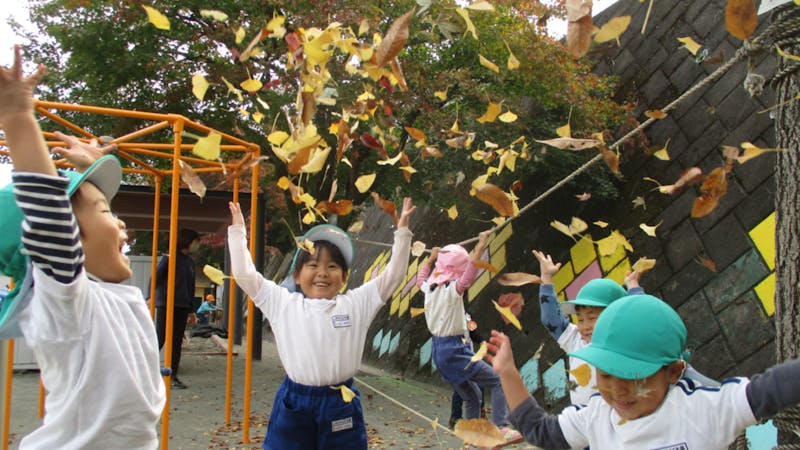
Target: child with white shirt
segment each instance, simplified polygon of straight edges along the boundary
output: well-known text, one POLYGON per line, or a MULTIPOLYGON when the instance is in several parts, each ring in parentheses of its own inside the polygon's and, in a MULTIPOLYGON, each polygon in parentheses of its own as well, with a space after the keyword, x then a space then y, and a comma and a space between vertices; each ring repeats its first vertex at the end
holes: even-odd
POLYGON ((571 405, 557 415, 548 415, 528 393, 514 362, 508 337, 496 331, 492 332, 488 358, 500 376, 511 411, 509 418, 522 432, 528 442, 545 449, 585 448, 629 450, 656 449, 682 449, 725 450, 746 427, 800 402, 800 360, 794 360, 777 365, 752 378, 729 378, 717 387, 698 386, 690 379, 682 378, 687 363, 683 360, 687 333, 683 321, 669 305, 651 295, 633 295, 617 300, 604 310, 597 321, 591 343, 586 347, 569 354, 596 367, 599 395, 593 396, 585 406, 571 405))
POLYGON ((353 384, 353 377, 359 369, 369 325, 378 311, 390 297, 406 274, 412 234, 408 227, 409 219, 415 208, 410 199, 406 197, 397 225, 391 259, 381 274, 360 286, 341 293, 353 258, 353 245, 348 233, 332 225, 319 225, 309 230, 301 240, 313 242, 313 249, 298 248, 291 270, 294 284, 291 290, 263 277, 256 269, 248 249, 243 217, 238 203, 229 203, 233 223, 227 231, 231 255, 232 274, 237 283, 261 310, 269 321, 274 334, 279 356, 287 375, 276 394, 263 446, 264 450, 349 449, 367 449, 367 437, 360 397, 353 384))

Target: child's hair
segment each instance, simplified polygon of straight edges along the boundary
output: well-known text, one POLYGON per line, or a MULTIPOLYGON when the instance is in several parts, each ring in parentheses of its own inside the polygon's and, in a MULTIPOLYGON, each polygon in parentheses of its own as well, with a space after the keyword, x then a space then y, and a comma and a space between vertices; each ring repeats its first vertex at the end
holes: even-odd
POLYGON ((178 239, 177 246, 179 250, 184 250, 189 248, 193 242, 199 238, 198 232, 192 229, 184 228, 179 230, 178 235, 178 239))
MULTIPOLYGON (((0 231, 0 272, 12 278, 16 284, 16 288, 6 295, 0 304, 0 339, 23 336, 17 322, 17 314, 26 307, 32 294, 32 278, 28 258, 22 251, 23 247, 21 239, 23 215, 16 202, 13 189, 14 185, 10 183, 0 190, 0 231)), ((119 161, 113 156, 107 155, 100 158, 83 172, 69 171, 60 171, 61 175, 66 176, 70 179, 66 193, 74 203, 80 186, 85 182, 89 182, 96 186, 104 195, 109 203, 118 191, 121 180, 121 167, 119 161)))
POLYGON ((345 277, 346 277, 349 269, 347 261, 341 250, 334 244, 326 240, 313 241, 315 253, 312 255, 307 251, 303 249, 298 250, 299 253, 296 259, 293 274, 298 275, 304 264, 309 261, 319 259, 319 252, 323 249, 327 251, 333 261, 342 268, 345 277))
POLYGON ((613 302, 628 295, 624 288, 614 281, 609 279, 600 278, 591 280, 582 287, 574 300, 562 302, 560 306, 563 313, 568 314, 576 314, 578 306, 591 306, 603 308, 607 307, 613 302))
POLYGON ((582 359, 600 370, 618 378, 632 380, 646 378, 671 363, 684 359, 687 331, 682 319, 668 304, 651 295, 640 294, 625 297, 615 301, 605 309, 598 319, 589 346, 568 354, 582 359))

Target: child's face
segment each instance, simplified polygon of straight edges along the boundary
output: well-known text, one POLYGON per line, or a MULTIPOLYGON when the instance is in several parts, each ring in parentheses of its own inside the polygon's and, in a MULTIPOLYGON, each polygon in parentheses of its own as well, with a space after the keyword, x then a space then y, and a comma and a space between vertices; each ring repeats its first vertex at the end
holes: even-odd
POLYGON ((332 299, 338 294, 342 287, 345 280, 343 268, 332 259, 328 249, 321 247, 316 249, 315 254, 303 264, 298 273, 294 275, 295 282, 301 289, 304 295, 309 298, 322 299, 332 299))
POLYGON ((592 336, 597 319, 604 308, 592 306, 579 306, 576 311, 577 321, 577 326, 582 339, 587 342, 591 342, 592 336))
POLYGON ((73 208, 80 231, 80 237, 85 259, 84 264, 86 271, 106 282, 119 282, 129 279, 132 275, 129 258, 122 253, 123 248, 127 240, 124 223, 115 217, 103 193, 91 183, 85 182, 80 186, 79 191, 73 200, 73 208))
POLYGON ((599 369, 595 369, 597 373, 597 387, 602 397, 618 414, 623 420, 631 420, 650 415, 658 409, 667 394, 669 386, 677 382, 683 370, 683 362, 678 361, 663 368, 647 378, 635 380, 627 380, 615 377, 599 369))

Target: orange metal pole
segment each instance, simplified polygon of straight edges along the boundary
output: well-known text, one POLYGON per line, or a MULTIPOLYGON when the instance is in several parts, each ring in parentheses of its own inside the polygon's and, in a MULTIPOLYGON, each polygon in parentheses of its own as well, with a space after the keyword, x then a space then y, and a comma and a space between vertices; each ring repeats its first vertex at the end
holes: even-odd
MULTIPOLYGON (((118 142, 114 140, 120 148, 138 147, 155 150, 170 150, 174 147, 172 144, 156 143, 123 142, 118 142)), ((220 144, 220 150, 245 151, 250 151, 247 147, 235 144, 220 144)), ((190 150, 197 144, 191 143, 185 143, 181 145, 182 150, 190 150)))
MULTIPOLYGON (((253 344, 252 339, 254 334, 253 329, 254 323, 253 319, 254 311, 254 304, 251 298, 247 297, 247 332, 244 387, 245 389, 244 397, 243 414, 243 443, 250 443, 250 404, 253 344)), ((258 166, 253 166, 251 180, 250 231, 249 229, 250 241, 249 246, 251 257, 255 259, 256 255, 255 252, 257 240, 254 234, 256 229, 257 216, 256 212, 258 205, 258 166)), ((257 152, 254 156, 258 156, 257 152)))
POLYGON ((149 297, 149 306, 151 318, 155 318, 155 304, 156 276, 158 249, 158 243, 160 216, 160 196, 162 181, 162 177, 158 174, 155 178, 155 191, 153 213, 153 234, 151 252, 151 271, 149 297))
POLYGON ((70 111, 87 112, 85 113, 101 114, 134 118, 157 121, 162 120, 169 120, 171 116, 173 122, 177 121, 182 116, 174 115, 168 115, 157 113, 152 113, 111 108, 83 105, 44 101, 35 101, 36 106, 42 108, 50 108, 70 111))
POLYGON ((36 107, 37 111, 39 114, 47 117, 51 120, 62 125, 67 128, 80 135, 89 137, 93 137, 93 135, 85 130, 81 127, 61 117, 56 115, 41 107, 36 107))
MULTIPOLYGON (((235 315, 234 311, 235 305, 235 293, 236 287, 234 278, 229 278, 228 317, 228 324, 227 328, 228 334, 226 365, 225 412, 225 423, 230 425, 231 417, 232 389, 233 359, 233 332, 235 325, 235 315)), ((239 178, 235 178, 233 186, 233 202, 239 202, 239 178)))
POLYGON ((39 394, 37 410, 37 417, 41 419, 44 418, 45 411, 44 408, 46 393, 43 383, 40 376, 39 389, 39 394))
POLYGON ((4 393, 4 405, 2 440, 1 446, 2 450, 7 450, 8 446, 10 429, 11 400, 13 368, 14 346, 14 340, 9 338, 8 342, 7 353, 8 351, 4 393))

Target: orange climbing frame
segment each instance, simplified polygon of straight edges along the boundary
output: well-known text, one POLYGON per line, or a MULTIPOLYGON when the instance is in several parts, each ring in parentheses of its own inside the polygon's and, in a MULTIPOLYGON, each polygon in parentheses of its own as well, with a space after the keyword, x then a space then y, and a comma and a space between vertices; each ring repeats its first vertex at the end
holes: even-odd
MULTIPOLYGON (((104 143, 117 143, 117 155, 125 167, 123 172, 153 176, 155 193, 160 193, 164 177, 170 176, 175 180, 180 180, 180 161, 192 163, 195 173, 220 172, 234 174, 232 200, 239 202, 239 174, 260 157, 260 149, 258 145, 215 130, 179 115, 143 112, 64 103, 36 101, 36 112, 50 120, 42 123, 44 130, 51 122, 70 133, 86 140, 99 138, 74 122, 80 113, 141 120, 142 124, 137 130, 104 143), (207 135, 213 132, 222 136, 221 159, 229 162, 211 161, 192 156, 190 152, 194 145, 182 142, 183 131, 207 135), (172 161, 171 169, 160 169, 146 161, 154 158, 164 158, 172 161), (70 113, 71 119, 64 118, 64 113, 70 113)), ((164 347, 164 367, 171 367, 172 326, 174 297, 175 258, 170 258, 168 268, 166 335, 164 347)), ((7 450, 11 408, 11 373, 13 365, 13 341, 8 341, 7 384, 2 387, 5 395, 2 407, 4 412, 1 449, 7 450)), ((169 254, 176 253, 179 219, 178 214, 180 181, 171 184, 169 240, 169 254)), ((252 365, 249 359, 252 355, 252 342, 247 338, 243 423, 243 442, 249 443, 249 393, 252 365)), ((226 381, 225 422, 230 423, 231 417, 233 350, 233 332, 228 332, 228 340, 226 381)), ((169 376, 164 376, 168 398, 162 414, 161 445, 162 450, 168 449, 171 381, 169 376)), ((154 195, 153 234, 151 274, 156 271, 160 207, 160 195, 154 195)), ((49 147, 64 146, 63 142, 57 141, 51 131, 42 131, 49 147)), ((248 301, 247 336, 252 336, 252 302, 248 301)), ((258 165, 251 165, 252 186, 258 186, 258 165)), ((251 211, 257 210, 257 190, 251 193, 251 211)), ((250 214, 250 236, 255 230, 257 214, 250 214)), ((155 298, 155 277, 151 276, 150 298, 155 298)), ((232 283, 228 304, 232 306, 235 293, 232 283)), ((255 239, 250 240, 250 253, 255 255, 255 239)), ((228 327, 232 331, 234 314, 230 313, 228 327)), ((64 159, 56 161, 57 166, 69 167, 64 159)), ((154 302, 150 302, 151 315, 154 315, 154 302)), ((6 141, 0 141, 0 147, 7 147, 6 141)), ((0 154, 8 155, 8 151, 0 150, 0 154)))

